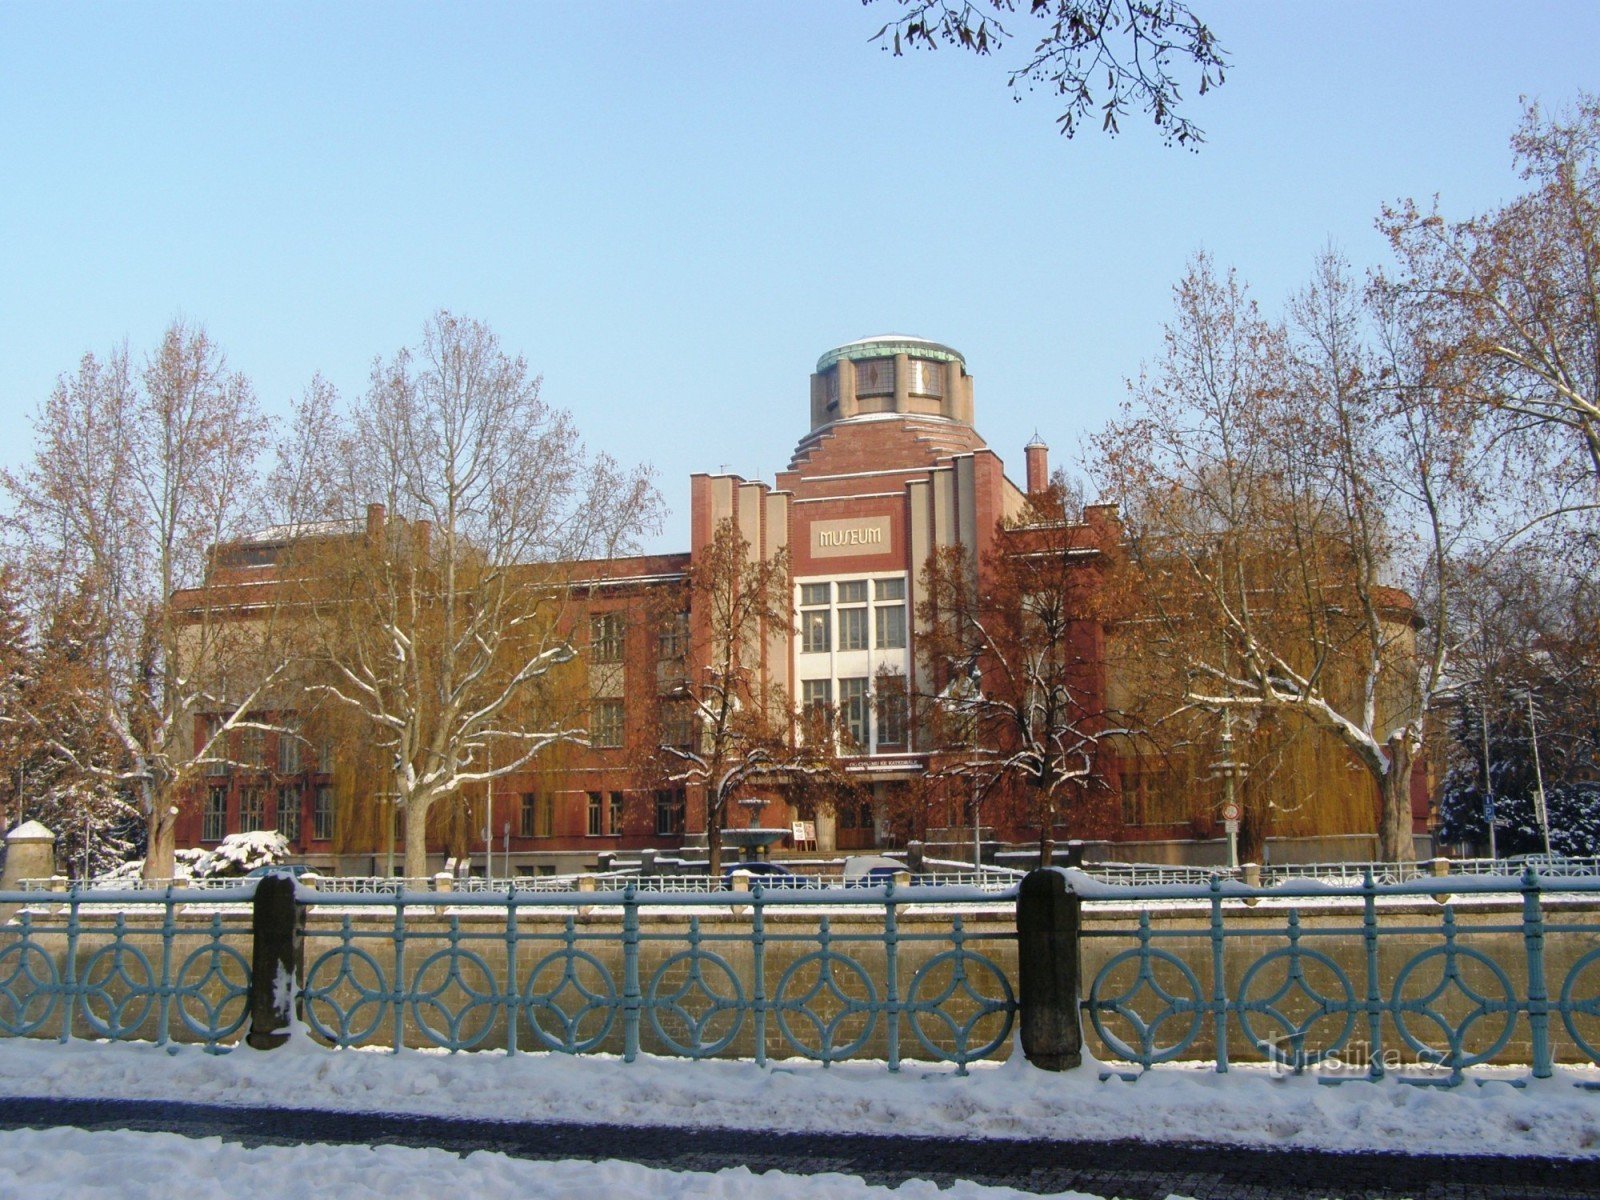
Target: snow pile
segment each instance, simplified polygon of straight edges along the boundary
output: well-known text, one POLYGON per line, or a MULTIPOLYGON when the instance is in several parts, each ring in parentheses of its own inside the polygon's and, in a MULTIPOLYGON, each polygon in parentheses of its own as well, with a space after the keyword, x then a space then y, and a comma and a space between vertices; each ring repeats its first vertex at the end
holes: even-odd
MULTIPOLYGON (((196 848, 179 848, 174 853, 174 880, 180 882, 192 879, 224 878, 241 876, 258 867, 272 865, 287 859, 291 848, 283 834, 275 831, 253 831, 227 835, 215 849, 208 851, 196 848)), ((97 878, 96 884, 104 886, 141 877, 145 861, 140 859, 128 862, 97 878)))
POLYGON ((469 1054, 326 1050, 300 1035, 280 1050, 209 1055, 198 1048, 76 1042, 64 1045, 21 1039, 0 1040, 0 1095, 183 1099, 203 1103, 381 1111, 513 1121, 549 1121, 808 1132, 834 1130, 968 1138, 1146 1139, 1358 1151, 1459 1152, 1600 1157, 1600 1095, 1574 1084, 1600 1084, 1600 1070, 1568 1068, 1519 1089, 1501 1081, 1444 1090, 1388 1081, 1324 1086, 1307 1077, 1273 1076, 1262 1070, 1161 1069, 1130 1083, 1113 1076, 1103 1082, 1094 1064, 1060 1074, 1036 1070, 1015 1053, 1011 1062, 975 1067, 967 1077, 909 1066, 892 1075, 882 1065, 786 1063, 760 1068, 751 1063, 644 1058, 630 1065, 604 1056, 469 1054))
POLYGON ((276 831, 254 831, 227 835, 216 849, 203 854, 193 863, 192 872, 194 878, 212 878, 244 875, 255 868, 272 865, 288 857, 291 849, 284 835, 276 831))
MULTIPOLYGON (((911 1181, 894 1188, 866 1184, 857 1177, 834 1174, 810 1176, 771 1172, 759 1175, 741 1167, 712 1173, 663 1171, 625 1162, 529 1161, 487 1151, 462 1156, 441 1150, 383 1146, 245 1147, 216 1138, 190 1139, 167 1133, 102 1132, 59 1128, 0 1132, 0 1196, 70 1196, 78 1200, 170 1200, 175 1191, 187 1200, 235 1200, 253 1190, 240 1181, 315 1181, 314 1193, 349 1200, 391 1200, 395 1197, 607 1197, 614 1200, 1039 1200, 1033 1194, 961 1181, 943 1191, 931 1182, 911 1181)), ((1060 1200, 1097 1200, 1076 1192, 1061 1194, 1060 1200)))

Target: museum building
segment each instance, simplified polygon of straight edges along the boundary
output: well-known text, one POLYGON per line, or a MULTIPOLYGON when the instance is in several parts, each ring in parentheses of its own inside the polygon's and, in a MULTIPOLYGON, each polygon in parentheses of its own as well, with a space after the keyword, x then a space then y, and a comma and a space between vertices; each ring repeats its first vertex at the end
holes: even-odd
MULTIPOLYGON (((481 871, 488 832, 496 875, 562 873, 648 852, 667 857, 705 845, 705 797, 643 773, 649 743, 691 738, 688 710, 670 699, 704 652, 706 619, 685 583, 723 522, 735 524, 753 559, 787 553, 793 609, 791 627, 771 629, 753 656, 758 685, 775 684, 801 709, 826 706, 846 736, 852 799, 795 809, 779 788, 755 788, 724 824, 787 828, 799 817, 811 822, 817 853, 893 845, 909 835, 940 840, 939 824, 959 824, 961 812, 925 814, 910 826, 897 799, 929 769, 929 747, 917 737, 915 707, 905 700, 938 687, 919 651, 918 613, 925 608, 925 566, 937 552, 956 550, 980 570, 1001 538, 1028 536, 1018 525, 1033 494, 1049 487, 1048 449, 1038 438, 1025 448, 1021 486, 974 428, 974 381, 958 350, 922 338, 894 335, 852 341, 822 354, 809 381, 809 427, 773 482, 700 472, 690 477, 691 544, 688 551, 578 564, 572 584, 578 614, 571 631, 587 668, 590 744, 564 747, 462 802, 453 818, 430 818, 430 865, 465 859, 481 871)), ((307 862, 343 874, 381 873, 383 849, 368 825, 347 828, 332 753, 269 734, 235 735, 234 765, 220 766, 179 818, 178 844, 207 846, 240 829, 278 828, 307 862)), ((1137 765, 1109 759, 1092 797, 1080 793, 1078 826, 1067 816, 1062 834, 1119 840, 1211 836, 1205 819, 1143 817, 1137 765)), ((231 543, 190 605, 213 604, 229 587, 268 579, 287 542, 279 535, 231 543)), ((1087 563, 1116 523, 1111 511, 1090 506, 1073 538, 1087 563)), ((1038 830, 1003 825, 992 835, 1021 843, 1038 838, 1038 830)), ((394 518, 373 505, 367 535, 394 518)), ((1089 689, 1107 690, 1103 654, 1089 689)), ((972 835, 952 828, 950 841, 972 835)))

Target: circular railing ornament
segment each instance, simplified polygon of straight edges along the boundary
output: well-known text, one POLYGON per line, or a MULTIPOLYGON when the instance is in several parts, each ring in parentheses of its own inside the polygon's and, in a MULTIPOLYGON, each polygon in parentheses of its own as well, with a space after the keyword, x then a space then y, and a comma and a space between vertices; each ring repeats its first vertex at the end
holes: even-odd
POLYGON ((807 1058, 825 1062, 839 1061, 861 1051, 877 1027, 879 997, 869 973, 854 959, 825 948, 796 959, 783 973, 775 990, 773 1006, 781 1034, 790 1047, 807 1058), (855 985, 855 996, 840 981, 840 975, 855 985), (848 1034, 852 1023, 859 1026, 853 1037, 848 1034))
POLYGON ((1194 1041, 1200 1030, 1206 1005, 1199 980, 1191 968, 1173 953, 1143 945, 1112 956, 1094 977, 1087 1005, 1095 1032, 1116 1055, 1146 1067, 1178 1058, 1194 1041), (1138 964, 1133 981, 1119 992, 1108 994, 1114 972, 1126 963, 1138 964), (1148 1019, 1140 1015, 1134 1000, 1147 989, 1163 1006, 1148 1019), (1138 1045, 1125 1041, 1106 1026, 1107 1014, 1126 1023, 1134 1033, 1138 1045), (1158 977, 1163 968, 1170 968, 1185 995, 1172 990, 1158 977), (1175 1041, 1162 1043, 1162 1033, 1175 1022, 1179 1031, 1175 1041))
POLYGON ((55 1013, 59 999, 60 980, 52 957, 31 941, 17 941, 0 952, 0 1032, 8 1036, 27 1036, 42 1029, 55 1013))
POLYGON ((609 970, 597 957, 569 945, 540 959, 526 975, 521 1001, 523 1014, 540 1043, 548 1049, 574 1054, 590 1052, 599 1048, 613 1027, 619 1006, 617 988, 609 970))
POLYGON ((697 946, 669 957, 653 973, 645 998, 651 1026, 669 1053, 696 1058, 711 1057, 728 1048, 743 1026, 746 1003, 744 991, 735 972, 724 959, 697 946), (673 1024, 673 1032, 668 1032, 667 1023, 673 1024))
POLYGON ((1600 969, 1595 970, 1586 985, 1581 978, 1592 968, 1600 968, 1600 948, 1596 948, 1579 958, 1568 972, 1561 990, 1558 1003, 1564 1025, 1577 1047, 1594 1062, 1600 1063, 1600 1046, 1589 1036, 1580 1028, 1577 1019, 1581 1015, 1600 1022, 1600 969))
POLYGON ((1318 951, 1305 949, 1296 943, 1270 952, 1254 962, 1242 978, 1234 1001, 1240 1029, 1256 1051, 1269 1061, 1299 1070, 1336 1057, 1348 1042, 1356 1023, 1355 990, 1347 975, 1332 958, 1318 951), (1251 999, 1251 992, 1259 977, 1281 963, 1284 977, 1269 994, 1251 999), (1339 1021, 1337 1031, 1321 1046, 1308 1050, 1307 1040, 1321 1023, 1339 1021), (1307 967, 1319 968, 1334 979, 1335 995, 1326 994, 1308 980, 1307 967), (1276 1032, 1262 1032, 1256 1028, 1255 1020, 1270 1021, 1276 1032), (1302 1009, 1304 1016, 1293 1016, 1292 1008, 1302 1009))
POLYGON ((305 1023, 316 1034, 339 1046, 355 1045, 367 1041, 380 1028, 387 1012, 390 999, 388 983, 384 972, 372 955, 346 942, 320 955, 307 971, 301 994, 305 1023))
POLYGON ((209 1043, 216 1043, 230 1036, 243 1026, 249 1014, 249 992, 250 964, 239 950, 217 940, 198 948, 186 957, 175 976, 178 1017, 187 1029, 209 1043))
POLYGON ((915 972, 908 990, 905 1005, 915 1037, 935 1060, 953 1062, 962 1066, 988 1056, 1008 1040, 1014 1022, 1015 998, 1006 974, 990 959, 961 947, 936 955, 915 972), (936 1017, 937 1025, 954 1047, 953 1052, 937 1044, 922 1022, 936 1017), (992 1037, 974 1047, 974 1034, 987 1022, 998 1025, 992 1037), (966 1018, 959 1020, 950 1010, 951 1002, 959 996, 966 1018), (975 973, 993 985, 991 992, 974 985, 975 973), (946 973, 936 988, 942 972, 946 973))
POLYGON ((469 1049, 481 1043, 491 1031, 501 1004, 494 974, 479 955, 453 944, 427 957, 416 970, 410 991, 409 1006, 413 1020, 420 1031, 437 1046, 454 1051, 469 1049), (457 997, 464 999, 465 1003, 453 1004, 446 1001, 457 997))

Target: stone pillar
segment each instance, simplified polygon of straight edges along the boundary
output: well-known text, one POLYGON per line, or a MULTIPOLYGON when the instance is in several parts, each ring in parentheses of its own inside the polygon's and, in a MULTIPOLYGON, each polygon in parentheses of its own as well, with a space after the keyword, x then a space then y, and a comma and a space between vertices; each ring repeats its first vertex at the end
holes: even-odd
POLYGON ((894 355, 894 378, 893 411, 897 413, 906 413, 909 409, 909 355, 902 353, 894 355))
POLYGON ((253 903, 252 926, 252 959, 249 998, 250 1028, 245 1040, 249 1046, 260 1051, 276 1048, 288 1041, 296 987, 299 950, 299 913, 295 895, 295 879, 286 873, 270 873, 257 882, 253 903))
POLYGON ((839 388, 839 406, 836 416, 841 419, 857 415, 855 368, 853 361, 841 358, 837 364, 839 388))
POLYGON ((56 874, 54 850, 56 835, 37 821, 27 821, 6 834, 6 859, 3 874, 0 874, 0 890, 20 890, 24 879, 48 879, 56 874))
POLYGON ((1052 868, 1030 871, 1020 886, 1017 907, 1020 1036, 1023 1051, 1029 1062, 1045 1070, 1058 1071, 1081 1065, 1082 1043, 1079 999, 1081 900, 1067 888, 1065 874, 1052 868))
POLYGON ((906 843, 906 861, 908 870, 915 874, 920 874, 924 871, 925 850, 923 842, 916 840, 911 840, 906 843))

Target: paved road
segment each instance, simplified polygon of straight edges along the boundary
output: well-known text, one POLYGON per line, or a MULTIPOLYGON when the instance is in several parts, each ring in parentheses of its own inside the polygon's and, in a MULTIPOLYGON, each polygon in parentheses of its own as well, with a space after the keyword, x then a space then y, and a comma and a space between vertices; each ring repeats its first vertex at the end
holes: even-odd
POLYGON ((530 1160, 622 1158, 661 1169, 712 1171, 732 1166, 800 1173, 841 1172, 888 1185, 919 1177, 943 1184, 962 1179, 1044 1193, 1075 1190, 1127 1200, 1162 1200, 1172 1194, 1208 1200, 1600 1200, 1600 1162, 1461 1155, 1342 1154, 1192 1145, 1155 1145, 1133 1141, 1093 1142, 974 1140, 853 1134, 809 1134, 547 1123, 519 1123, 306 1109, 228 1107, 176 1102, 0 1097, 0 1128, 72 1127, 174 1132, 187 1136, 218 1136, 250 1146, 331 1143, 435 1147, 460 1153, 487 1149, 530 1160))

